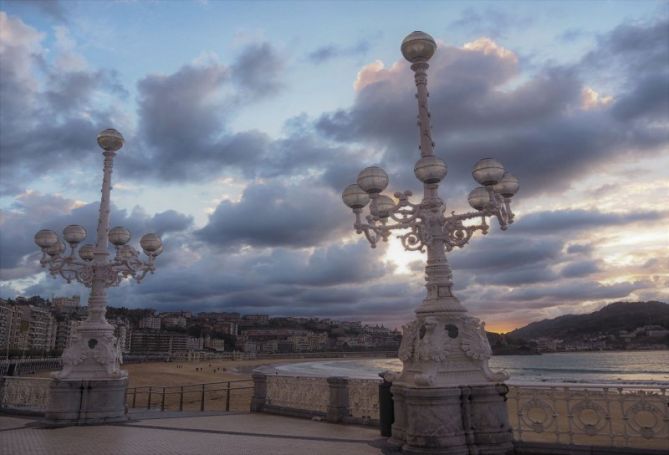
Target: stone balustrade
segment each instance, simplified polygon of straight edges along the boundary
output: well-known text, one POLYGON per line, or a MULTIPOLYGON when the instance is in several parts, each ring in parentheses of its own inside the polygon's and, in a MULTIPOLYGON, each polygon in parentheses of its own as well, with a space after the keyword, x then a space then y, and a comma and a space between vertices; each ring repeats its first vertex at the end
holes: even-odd
POLYGON ((514 439, 519 442, 577 446, 583 445, 617 447, 632 447, 650 449, 669 449, 669 396, 667 387, 620 386, 615 384, 596 385, 534 384, 512 384, 507 397, 509 418, 514 432, 514 439))
MULTIPOLYGON (((563 448, 566 454, 572 447, 611 447, 617 450, 631 449, 664 450, 669 446, 669 388, 615 385, 511 383, 507 396, 507 409, 518 453, 530 453, 538 447, 563 448)), ((381 380, 352 379, 340 377, 304 377, 271 375, 255 372, 253 376, 254 390, 251 406, 252 411, 321 419, 333 422, 379 425, 378 387, 381 380)), ((0 410, 43 413, 47 404, 51 378, 5 377, 0 381, 0 410)))
POLYGON ((45 412, 49 396, 49 388, 52 380, 47 378, 12 377, 4 376, 0 381, 0 409, 8 411, 33 413, 40 414, 45 412))
POLYGON ((312 418, 321 418, 330 422, 355 423, 378 425, 379 419, 378 385, 382 380, 370 380, 350 379, 342 377, 307 377, 272 375, 257 372, 253 374, 254 384, 254 394, 251 406, 251 411, 312 418))
POLYGON ((50 370, 58 370, 62 368, 62 359, 59 357, 55 358, 23 359, 13 359, 0 361, 0 377, 5 376, 24 376, 28 374, 33 374, 41 371, 50 370))
MULTIPOLYGON (((669 447, 669 388, 608 385, 534 384, 510 384, 507 396, 507 409, 514 436, 514 443, 519 447, 529 446, 528 453, 545 443, 554 448, 563 446, 568 453, 569 447, 580 446, 650 449, 660 450, 669 447)), ((255 386, 253 411, 305 417, 321 417, 328 421, 337 422, 379 425, 379 380, 283 376, 276 376, 254 373, 255 386)))

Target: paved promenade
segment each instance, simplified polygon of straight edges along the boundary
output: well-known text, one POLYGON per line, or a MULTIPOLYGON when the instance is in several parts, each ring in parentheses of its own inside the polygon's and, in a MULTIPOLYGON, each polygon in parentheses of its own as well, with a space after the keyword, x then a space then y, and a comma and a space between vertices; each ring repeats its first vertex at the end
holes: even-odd
POLYGON ((0 452, 4 455, 159 455, 189 455, 212 454, 256 455, 260 454, 283 455, 360 455, 393 453, 383 449, 385 441, 376 429, 356 426, 340 425, 264 414, 232 413, 203 414, 165 413, 133 414, 133 420, 126 424, 48 429, 39 427, 39 421, 35 418, 0 415, 0 452))

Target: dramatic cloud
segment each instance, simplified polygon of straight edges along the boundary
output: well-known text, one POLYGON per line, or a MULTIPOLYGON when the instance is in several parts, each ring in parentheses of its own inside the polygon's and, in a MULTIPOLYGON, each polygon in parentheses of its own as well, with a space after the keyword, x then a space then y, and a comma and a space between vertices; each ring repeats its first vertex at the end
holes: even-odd
POLYGON ((72 48, 62 43, 52 66, 44 60, 44 51, 41 45, 43 35, 16 18, 9 17, 5 12, 0 12, 0 59, 3 63, 0 67, 0 96, 3 106, 0 110, 0 148, 2 152, 2 166, 0 172, 0 190, 4 193, 15 194, 21 191, 25 181, 30 181, 33 175, 42 173, 47 166, 50 172, 72 167, 75 162, 79 165, 90 164, 95 138, 101 124, 111 124, 112 109, 98 106, 92 100, 99 91, 123 92, 114 72, 103 70, 91 71, 81 64, 75 67, 71 63, 77 58, 72 48), (46 72, 44 85, 37 75, 38 68, 46 72))
MULTIPOLYGON (((630 155, 641 157, 657 153, 669 144, 666 122, 666 65, 655 65, 661 68, 626 80, 624 96, 614 96, 617 101, 583 109, 583 94, 588 88, 582 81, 581 73, 595 66, 602 55, 615 55, 620 61, 632 53, 630 67, 645 70, 648 56, 638 57, 624 44, 628 41, 617 36, 622 32, 616 31, 602 39, 593 56, 575 65, 547 66, 520 83, 515 83, 520 73, 519 61, 515 54, 484 37, 461 47, 442 46, 430 62, 430 107, 434 118, 433 129, 437 154, 445 158, 450 167, 449 180, 461 185, 477 156, 495 156, 521 180, 524 190, 534 194, 565 188, 597 166, 629 159, 630 155), (628 122, 629 116, 644 117, 644 122, 628 122)), ((417 137, 414 122, 415 103, 413 86, 407 63, 401 61, 386 69, 382 64, 373 64, 361 71, 356 82, 359 91, 352 107, 323 115, 317 123, 318 130, 325 136, 343 143, 353 141, 368 142, 386 150, 382 162, 392 171, 397 167, 405 169, 415 160, 417 137)), ((639 27, 634 30, 642 41, 655 47, 648 53, 656 58, 652 61, 666 61, 667 39, 661 42, 654 37, 663 32, 662 24, 645 28, 639 27)))
MULTIPOLYGON (((282 88, 282 65, 276 51, 266 42, 245 47, 230 68, 212 60, 184 65, 172 75, 151 74, 138 81, 138 129, 136 138, 126 132, 128 154, 119 164, 124 176, 131 179, 155 178, 168 181, 197 181, 205 177, 221 174, 226 165, 246 175, 252 175, 254 165, 269 147, 270 139, 259 131, 229 132, 227 125, 228 116, 241 108, 240 98, 257 100, 273 95, 282 88)), ((77 52, 75 44, 66 28, 61 26, 55 28, 57 56, 48 60, 41 43, 45 36, 17 19, 0 12, 0 57, 4 63, 0 70, 0 85, 3 107, 0 113, 2 160, 2 192, 16 194, 24 189, 21 184, 42 171, 48 161, 49 171, 91 166, 96 136, 102 126, 125 124, 128 117, 116 111, 114 104, 99 104, 99 98, 123 99, 129 95, 114 70, 93 70, 77 52), (46 73, 44 79, 37 76, 40 70, 46 73)))
POLYGON ((283 62, 281 58, 269 43, 253 44, 247 47, 232 67, 232 75, 242 92, 242 96, 247 103, 249 95, 252 98, 261 98, 268 95, 274 94, 283 86, 282 77, 283 62))
MULTIPOLYGON (((408 62, 376 61, 368 42, 292 45, 303 57, 291 59, 259 33, 228 60, 201 48, 159 68, 142 67, 131 77, 91 63, 82 50, 98 49, 95 43, 77 41, 86 33, 62 22, 42 28, 0 11, 0 147, 1 151, 0 186, 4 203, 0 218, 0 296, 83 292, 40 275, 33 234, 43 226, 59 231, 70 223, 84 224, 93 239, 98 206, 83 188, 97 188, 100 159, 94 137, 103 127, 116 126, 128 140, 116 168, 131 193, 121 193, 125 209, 112 208, 112 224, 128 226, 136 241, 146 231, 162 233, 166 251, 158 260, 158 271, 139 286, 127 282, 110 292, 111 304, 159 309, 222 310, 290 315, 316 315, 402 324, 424 296, 423 259, 399 257, 392 244, 372 250, 352 229, 353 216, 340 200, 340 192, 366 166, 379 163, 390 173, 392 190, 422 190, 410 169, 418 157, 415 88, 408 62), (353 102, 318 111, 319 97, 299 92, 301 75, 364 56, 368 62, 344 81, 353 102), (283 101, 282 93, 305 105, 271 127, 255 121, 254 112, 283 101), (148 211, 164 187, 179 198, 156 213, 148 211), (248 113, 259 130, 248 129, 248 113)), ((508 324, 590 308, 615 299, 654 298, 666 294, 669 251, 658 247, 666 238, 659 233, 669 214, 657 199, 664 189, 659 165, 647 170, 650 157, 664 164, 662 153, 669 145, 669 23, 664 15, 653 22, 629 22, 598 36, 592 48, 572 57, 572 63, 542 62, 537 55, 518 55, 512 38, 504 38, 511 27, 533 27, 535 19, 491 9, 468 8, 449 27, 470 34, 463 45, 440 44, 429 70, 430 105, 437 154, 447 160, 449 171, 442 194, 452 211, 462 209, 472 186, 471 167, 479 157, 496 157, 521 181, 516 222, 503 234, 493 221, 490 235, 475 237, 467 247, 449 253, 457 296, 479 316, 494 315, 497 322, 508 324)), ((568 29, 561 37, 563 43, 578 41, 593 30, 568 29)), ((63 12, 60 4, 40 3, 54 18, 63 12)))
POLYGON ((612 107, 612 114, 621 122, 640 120, 646 122, 664 122, 663 126, 657 125, 659 134, 663 134, 665 141, 668 134, 667 123, 669 115, 669 66, 665 63, 669 61, 669 18, 662 17, 653 24, 627 24, 621 25, 608 34, 600 37, 598 47, 584 57, 582 64, 585 68, 594 71, 610 73, 611 67, 619 69, 620 80, 618 82, 622 89, 622 93, 618 95, 615 103, 612 107))
POLYGON ((566 233, 570 231, 582 231, 599 227, 618 226, 640 222, 658 221, 668 216, 669 212, 648 211, 620 213, 605 213, 594 210, 575 209, 544 212, 534 212, 523 217, 522 222, 515 225, 512 234, 524 235, 528 234, 537 235, 552 235, 558 233, 566 233))
POLYGON ((246 189, 240 202, 223 201, 216 209, 205 227, 196 233, 199 238, 220 246, 237 248, 246 245, 257 247, 291 246, 296 247, 316 246, 338 234, 344 234, 347 223, 347 211, 336 194, 302 182, 302 184, 289 186, 278 183, 251 185, 246 189))
MULTIPOLYGON (((99 203, 82 204, 58 196, 33 193, 24 193, 18 197, 11 209, 0 211, 0 226, 2 234, 0 236, 0 279, 5 280, 25 277, 38 272, 37 260, 41 254, 34 243, 33 236, 39 229, 52 229, 59 233, 69 224, 80 224, 85 227, 88 233, 87 243, 94 243, 99 211, 99 203)), ((112 207, 110 218, 114 226, 121 225, 130 230, 135 245, 143 234, 154 231, 168 240, 170 234, 186 230, 192 225, 192 217, 171 210, 150 216, 138 207, 130 212, 112 207)), ((166 240, 166 248, 170 241, 166 240)))

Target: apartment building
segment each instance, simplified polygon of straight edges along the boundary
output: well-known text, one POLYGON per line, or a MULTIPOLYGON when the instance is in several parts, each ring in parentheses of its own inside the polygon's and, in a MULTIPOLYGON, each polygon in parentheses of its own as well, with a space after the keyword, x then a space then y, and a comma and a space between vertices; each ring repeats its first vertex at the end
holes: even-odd
POLYGON ((39 352, 46 353, 54 349, 55 341, 55 321, 48 310, 29 304, 11 305, 7 303, 0 305, 0 316, 2 320, 0 324, 0 345, 7 351, 39 352))
POLYGON ((154 316, 148 316, 143 318, 139 322, 139 328, 142 329, 161 330, 161 318, 154 316))

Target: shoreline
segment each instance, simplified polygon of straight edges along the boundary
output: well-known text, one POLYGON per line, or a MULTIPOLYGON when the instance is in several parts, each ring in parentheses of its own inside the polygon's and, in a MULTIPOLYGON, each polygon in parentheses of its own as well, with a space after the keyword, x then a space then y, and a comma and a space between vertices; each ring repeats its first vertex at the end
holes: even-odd
MULTIPOLYGON (((392 358, 382 355, 373 358, 367 352, 359 356, 349 355, 345 357, 322 356, 306 357, 284 356, 266 357, 248 360, 217 359, 196 361, 170 362, 161 361, 125 364, 121 367, 129 373, 129 387, 162 386, 188 385, 208 383, 245 380, 250 381, 255 369, 265 369, 264 374, 272 374, 302 376, 317 376, 342 375, 354 378, 358 376, 347 372, 327 371, 327 367, 310 371, 291 371, 290 367, 285 371, 277 370, 278 367, 303 363, 342 362, 373 360, 392 360, 392 358)), ((539 385, 553 383, 567 385, 583 385, 609 383, 650 387, 667 387, 669 383, 667 379, 627 379, 611 380, 591 378, 585 379, 571 377, 569 381, 548 377, 531 379, 523 375, 513 374, 509 383, 531 383, 539 385)), ((546 353, 542 356, 533 356, 517 355, 521 359, 547 357, 554 353, 559 356, 591 354, 608 355, 618 353, 661 353, 669 350, 643 350, 641 351, 591 351, 546 353)), ((48 377, 51 372, 43 371, 36 374, 35 377, 48 377)), ((376 371, 363 376, 367 379, 377 379, 376 371)), ((510 371, 514 369, 511 365, 495 366, 510 371)), ((505 355, 496 357, 506 359, 513 356, 505 355)), ((532 368, 522 364, 519 369, 532 368)), ((659 376, 667 376, 664 372, 659 376)))

